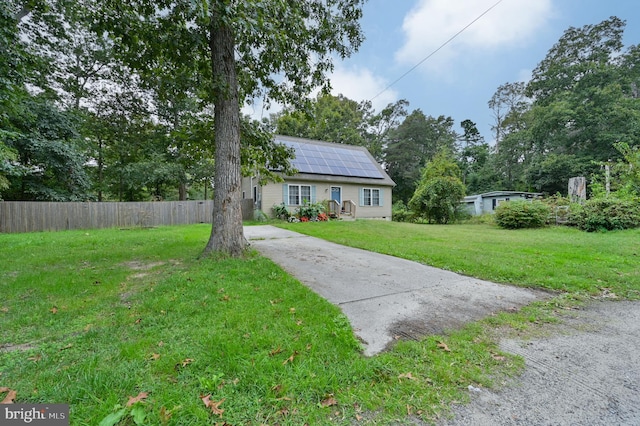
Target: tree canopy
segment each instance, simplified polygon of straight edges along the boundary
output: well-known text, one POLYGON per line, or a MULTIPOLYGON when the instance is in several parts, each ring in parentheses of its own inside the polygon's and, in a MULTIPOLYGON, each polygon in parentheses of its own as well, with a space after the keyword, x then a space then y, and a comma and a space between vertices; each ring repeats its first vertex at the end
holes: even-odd
POLYGON ((504 83, 497 88, 488 105, 494 116, 491 139, 484 140, 473 121, 410 110, 408 101, 402 99, 376 112, 370 102, 357 102, 341 94, 330 95, 329 75, 335 62, 352 54, 364 39, 359 22, 363 0, 315 0, 303 2, 217 0, 213 2, 126 0, 38 0, 26 2, 11 0, 0 3, 0 198, 18 200, 144 200, 206 198, 213 192, 216 215, 207 249, 239 255, 245 247, 240 212, 240 176, 259 176, 262 181, 279 179, 273 168, 291 172, 288 160, 293 152, 273 143, 272 132, 367 147, 396 183, 392 199, 409 203, 423 181, 423 169, 444 150, 455 161, 467 194, 509 189, 566 194, 567 179, 574 176, 596 177, 604 164, 612 165, 635 188, 636 176, 624 170, 635 163, 640 142, 640 46, 623 46, 625 22, 617 17, 579 28, 569 28, 536 67, 529 82, 504 83), (261 122, 240 116, 240 106, 259 101, 283 104, 283 111, 261 122))

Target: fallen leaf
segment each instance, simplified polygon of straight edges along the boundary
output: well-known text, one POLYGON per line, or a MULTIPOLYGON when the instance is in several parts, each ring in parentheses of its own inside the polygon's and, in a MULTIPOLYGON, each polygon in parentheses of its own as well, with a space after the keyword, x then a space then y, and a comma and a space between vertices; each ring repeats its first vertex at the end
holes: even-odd
POLYGON ((442 349, 447 352, 450 352, 450 350, 448 346, 443 342, 438 342, 437 347, 442 349))
POLYGON ((172 414, 173 413, 165 408, 167 407, 162 406, 160 410, 160 419, 162 424, 167 424, 171 418, 172 414))
POLYGON ((163 341, 159 341, 157 345, 160 347, 164 346, 164 342, 163 341))
POLYGON ((143 319, 139 318, 135 320, 135 324, 139 324, 142 320, 143 319))
POLYGON ((194 361, 194 359, 186 358, 188 359, 183 360, 181 364, 183 368, 184 367, 185 367, 190 364, 194 361))
POLYGON ((295 356, 299 355, 297 351, 293 351, 295 352, 288 358, 283 362, 283 365, 287 365, 286 364, 294 361, 295 356))
POLYGON ((68 344, 65 346, 59 349, 60 351, 69 349, 73 347, 73 344, 69 343, 71 344, 68 344))
POLYGON ((296 325, 301 326, 303 322, 302 320, 298 320, 297 322, 296 320, 296 325))
POLYGON ((411 380, 416 380, 416 378, 412 376, 412 373, 410 372, 406 373, 403 373, 398 376, 399 379, 401 379, 405 378, 411 380))
POLYGON ((282 352, 282 348, 279 346, 278 348, 274 349, 273 350, 269 352, 269 356, 273 356, 282 352))
POLYGON ((507 358, 503 356, 495 353, 491 352, 491 355, 494 360, 501 361, 503 361, 507 358))
POLYGON ((0 312, 7 313, 9 312, 9 308, 5 307, 1 307, 3 308, 0 308, 0 312))
POLYGON ((273 305, 280 303, 284 300, 282 299, 276 299, 274 300, 270 300, 270 303, 273 305))
POLYGON ((141 392, 135 397, 133 397, 129 396, 129 399, 126 405, 126 407, 130 407, 135 404, 144 400, 148 397, 148 393, 146 392, 141 392))
POLYGON ((357 421, 359 422, 360 421, 364 418, 363 417, 357 414, 356 413, 356 417, 355 415, 357 421))
POLYGON ((327 397, 329 398, 324 399, 321 403, 321 404, 323 407, 327 407, 334 406, 338 404, 337 400, 332 396, 327 397))
POLYGON ((288 408, 285 407, 278 411, 278 414, 283 417, 286 416, 290 413, 289 412, 288 408))
POLYGON ((219 294, 221 294, 225 292, 225 289, 224 288, 220 288, 218 291, 219 294))
POLYGON ((219 406, 225 401, 225 397, 221 400, 216 402, 211 400, 211 394, 210 394, 206 396, 201 396, 201 399, 207 408, 208 408, 213 412, 211 413, 218 415, 220 418, 224 412, 224 409, 220 409, 219 406))
POLYGON ((1 388, 0 389, 0 393, 7 392, 9 392, 1 402, 0 400, 0 404, 13 404, 17 396, 17 392, 16 391, 9 388, 3 387, 1 388))
POLYGON ((295 314, 296 310, 296 309, 297 308, 293 307, 289 309, 289 311, 291 314, 295 314))
POLYGON ((52 314, 56 314, 58 311, 57 306, 56 308, 55 306, 51 308, 50 311, 52 314))
POLYGON ((28 358, 27 359, 31 361, 36 362, 40 361, 42 357, 41 354, 37 354, 37 355, 32 356, 28 358))
POLYGON ((222 301, 229 301, 230 299, 229 295, 224 295, 223 297, 218 300, 222 301))
POLYGON ((308 343, 310 344, 307 344, 306 349, 308 351, 312 349, 312 344, 308 343))
POLYGON ((160 358, 160 354, 156 353, 153 353, 150 357, 151 360, 155 360, 154 361, 159 359, 160 358))

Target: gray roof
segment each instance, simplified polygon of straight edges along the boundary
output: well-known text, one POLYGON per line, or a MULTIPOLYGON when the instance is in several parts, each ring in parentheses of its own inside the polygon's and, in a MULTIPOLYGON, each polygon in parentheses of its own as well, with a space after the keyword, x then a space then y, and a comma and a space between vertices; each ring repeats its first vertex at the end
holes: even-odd
POLYGON ((527 198, 533 198, 537 197, 542 196, 542 193, 538 193, 519 191, 492 191, 486 193, 471 195, 464 197, 464 201, 472 201, 479 197, 484 198, 496 197, 511 196, 515 196, 517 195, 524 196, 527 198))
POLYGON ((276 135, 274 138, 276 143, 280 143, 295 149, 295 158, 291 160, 292 166, 298 170, 297 178, 312 180, 325 180, 384 185, 396 185, 365 147, 343 144, 339 144, 287 136, 276 135))

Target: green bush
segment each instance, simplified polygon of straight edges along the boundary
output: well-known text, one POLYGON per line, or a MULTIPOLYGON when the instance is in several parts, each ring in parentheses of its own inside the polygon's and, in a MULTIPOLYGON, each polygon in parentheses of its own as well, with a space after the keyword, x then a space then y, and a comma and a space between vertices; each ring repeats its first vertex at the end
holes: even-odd
POLYGON ((580 229, 589 232, 608 230, 619 230, 640 227, 640 200, 621 199, 613 197, 608 198, 600 198, 588 200, 581 208, 572 208, 569 221, 580 229))
POLYGON ((414 215, 406 206, 403 201, 398 201, 392 205, 392 220, 399 222, 414 222, 414 215))
POLYGON ((288 220, 291 215, 289 211, 284 203, 282 203, 278 205, 273 205, 272 209, 274 218, 280 219, 283 220, 288 220))
POLYGON ((301 219, 305 218, 309 220, 316 220, 321 213, 325 213, 325 206, 322 202, 312 203, 305 201, 303 205, 298 208, 296 216, 301 219))
POLYGON ((544 226, 547 223, 551 210, 549 206, 540 201, 526 201, 513 201, 501 203, 495 210, 495 221, 500 227, 508 229, 535 228, 544 226))

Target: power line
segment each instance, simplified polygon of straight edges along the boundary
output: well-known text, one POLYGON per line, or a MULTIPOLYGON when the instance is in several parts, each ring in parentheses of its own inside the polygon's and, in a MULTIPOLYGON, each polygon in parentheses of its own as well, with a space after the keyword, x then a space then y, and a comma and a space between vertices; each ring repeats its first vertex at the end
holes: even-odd
POLYGON ((373 97, 369 101, 369 103, 385 92, 394 85, 406 76, 439 51, 485 15, 501 3, 504 0, 498 0, 496 3, 486 10, 463 28, 455 34, 433 51, 411 68, 373 97))

